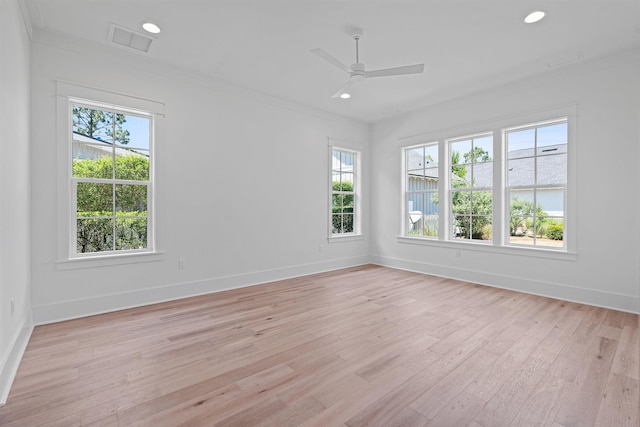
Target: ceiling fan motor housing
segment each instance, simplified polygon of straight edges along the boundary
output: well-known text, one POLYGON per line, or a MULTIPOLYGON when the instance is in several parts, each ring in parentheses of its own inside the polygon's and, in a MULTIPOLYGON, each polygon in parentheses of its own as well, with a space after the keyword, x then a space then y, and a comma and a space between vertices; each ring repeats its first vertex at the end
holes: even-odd
POLYGON ((356 81, 360 81, 365 79, 367 75, 363 63, 355 63, 351 65, 350 81, 351 80, 355 82, 356 81))

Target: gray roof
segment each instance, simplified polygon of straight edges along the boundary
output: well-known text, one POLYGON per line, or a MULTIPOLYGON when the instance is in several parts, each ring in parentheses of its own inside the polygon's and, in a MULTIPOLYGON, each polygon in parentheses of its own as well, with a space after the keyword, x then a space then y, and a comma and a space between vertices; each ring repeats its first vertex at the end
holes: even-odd
MULTIPOLYGON (((534 172, 535 168, 534 149, 527 149, 515 150, 508 153, 507 174, 507 186, 532 185, 535 178, 537 184, 566 184, 567 144, 560 144, 537 148, 538 153, 537 164, 546 166, 538 169, 537 180, 534 172)), ((473 178, 476 187, 491 187, 493 180, 493 162, 477 163, 473 164, 473 178)), ((423 176, 423 170, 408 170, 409 174, 416 177, 423 176)), ((424 176, 433 179, 438 179, 428 167, 424 176)), ((471 165, 466 165, 467 172, 466 179, 472 179, 471 165)), ((419 167, 420 159, 409 159, 412 164, 419 167)), ((437 168, 437 163, 432 166, 437 168)))

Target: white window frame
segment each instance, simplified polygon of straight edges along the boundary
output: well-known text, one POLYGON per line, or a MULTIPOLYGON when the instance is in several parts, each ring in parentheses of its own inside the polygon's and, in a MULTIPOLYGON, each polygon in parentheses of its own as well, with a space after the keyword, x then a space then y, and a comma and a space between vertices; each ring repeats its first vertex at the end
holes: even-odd
MULTIPOLYGON (((114 114, 121 114, 146 118, 149 120, 149 181, 136 181, 113 178, 100 179, 77 177, 73 176, 73 158, 70 162, 71 168, 68 172, 71 182, 71 199, 70 214, 69 258, 84 257, 106 256, 118 254, 128 254, 150 252, 155 252, 153 219, 154 213, 153 205, 154 193, 154 171, 155 165, 153 159, 154 151, 153 147, 154 115, 149 112, 122 108, 116 106, 69 98, 69 119, 73 121, 73 106, 84 107, 114 114), (77 187, 79 183, 89 183, 113 185, 115 190, 115 185, 131 185, 146 186, 147 213, 146 217, 147 225, 147 239, 145 248, 121 250, 114 249, 97 252, 81 253, 77 252, 77 187)), ((83 142, 76 139, 72 129, 69 139, 71 155, 73 157, 73 142, 83 142)), ((117 217, 114 210, 113 215, 102 217, 96 219, 113 219, 114 237, 117 217)), ((117 146, 114 141, 112 145, 113 155, 114 157, 117 146)))
MULTIPOLYGON (((488 240, 480 240, 471 238, 465 239, 458 239, 454 230, 453 195, 455 191, 469 192, 471 208, 473 207, 473 192, 488 192, 492 193, 492 199, 495 192, 492 179, 492 186, 488 187, 475 187, 473 184, 476 163, 472 160, 470 164, 471 176, 471 186, 468 187, 454 188, 452 180, 452 171, 453 165, 451 161, 452 152, 451 147, 454 143, 467 140, 472 140, 472 151, 475 147, 473 141, 485 137, 490 137, 495 147, 495 136, 491 131, 474 134, 454 137, 443 141, 447 155, 445 158, 444 164, 447 177, 447 220, 447 231, 449 240, 471 241, 479 243, 489 243, 494 239, 488 240)), ((492 226, 495 219, 494 211, 492 206, 491 222, 492 226)), ((471 217, 479 215, 476 213, 470 212, 471 217)))
POLYGON ((155 172, 158 165, 156 159, 156 149, 159 135, 163 134, 162 130, 165 106, 162 102, 80 84, 60 80, 56 82, 56 109, 57 181, 57 258, 56 269, 65 270, 164 260, 164 252, 159 250, 156 231, 157 215, 155 189, 155 172), (147 248, 132 250, 121 250, 83 254, 76 254, 75 197, 75 186, 72 175, 72 137, 73 133, 72 104, 81 104, 98 108, 114 109, 127 114, 144 115, 152 118, 153 124, 151 128, 149 150, 150 160, 149 183, 144 182, 149 186, 147 202, 147 248))
POLYGON ((577 144, 575 140, 577 111, 577 105, 558 106, 526 114, 516 115, 476 124, 420 134, 400 139, 400 145, 402 178, 401 189, 402 199, 400 229, 397 242, 404 243, 455 249, 457 254, 462 249, 471 251, 488 252, 573 261, 577 259, 575 230, 577 219, 575 212, 576 200, 576 170, 577 144), (509 129, 525 126, 529 124, 545 123, 565 119, 567 122, 567 179, 564 198, 564 248, 509 244, 509 213, 506 182, 506 151, 503 132, 509 129), (485 242, 468 239, 451 239, 452 230, 449 230, 452 222, 448 211, 451 204, 449 190, 450 184, 449 171, 451 167, 448 141, 463 138, 458 135, 476 135, 493 133, 493 237, 491 241, 485 242), (438 238, 421 237, 408 235, 407 230, 408 217, 406 199, 406 177, 407 173, 406 150, 436 141, 439 147, 439 175, 441 183, 439 187, 439 215, 440 221, 438 238))
POLYGON ((329 162, 328 179, 328 238, 329 242, 353 239, 362 237, 361 210, 361 152, 356 150, 330 145, 328 153, 329 162), (341 191, 337 192, 333 190, 333 151, 345 152, 354 155, 353 174, 353 191, 346 193, 341 191), (354 199, 353 226, 353 231, 348 233, 333 233, 333 213, 332 209, 333 205, 333 194, 352 194, 354 199))
MULTIPOLYGON (((569 121, 567 117, 560 118, 527 124, 510 128, 503 129, 502 136, 502 142, 505 154, 503 164, 505 177, 504 190, 504 203, 506 226, 504 233, 504 244, 508 246, 529 247, 522 244, 510 242, 510 192, 513 190, 531 190, 534 194, 533 202, 534 208, 534 217, 538 216, 535 207, 538 206, 536 195, 538 191, 553 188, 562 188, 563 194, 563 244, 561 248, 555 249, 551 247, 534 244, 538 237, 534 237, 534 242, 533 247, 555 250, 564 250, 567 245, 567 239, 564 238, 567 234, 566 208, 567 204, 567 187, 568 183, 538 184, 537 179, 538 168, 537 163, 540 157, 558 156, 554 154, 546 156, 541 156, 537 151, 537 129, 556 124, 566 123, 568 131, 569 121), (527 130, 528 129, 535 129, 535 147, 533 155, 519 158, 520 159, 530 158, 534 160, 534 184, 520 185, 510 185, 507 178, 508 174, 508 170, 507 133, 513 131, 527 130)), ((567 142, 567 162, 570 150, 569 140, 567 142)))
MULTIPOLYGON (((403 216, 404 220, 403 227, 403 232, 407 235, 415 236, 412 234, 408 234, 410 228, 413 229, 414 224, 417 220, 408 208, 411 195, 420 194, 424 197, 428 194, 438 194, 438 206, 442 205, 442 179, 439 179, 437 190, 428 189, 418 190, 410 189, 409 182, 409 170, 407 166, 409 162, 408 156, 411 151, 417 149, 424 149, 435 146, 438 150, 438 159, 441 159, 441 148, 438 141, 431 141, 422 143, 415 145, 404 147, 403 154, 404 167, 403 170, 403 185, 402 189, 403 199, 403 216)), ((438 236, 423 235, 425 234, 415 235, 421 238, 434 240, 441 237, 443 231, 442 226, 443 222, 441 217, 440 208, 438 207, 438 236)), ((442 177, 441 163, 443 162, 438 161, 438 177, 442 177)), ((423 170, 432 169, 423 167, 423 170)))

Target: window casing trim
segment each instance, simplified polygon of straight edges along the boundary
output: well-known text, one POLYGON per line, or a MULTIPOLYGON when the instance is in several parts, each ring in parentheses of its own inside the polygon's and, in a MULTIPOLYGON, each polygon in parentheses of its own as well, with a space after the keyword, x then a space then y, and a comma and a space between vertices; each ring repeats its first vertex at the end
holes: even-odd
POLYGON ((86 266, 98 266, 134 263, 159 260, 163 258, 162 251, 158 250, 155 230, 156 216, 154 183, 156 162, 155 150, 158 140, 159 131, 164 115, 165 103, 131 95, 58 80, 56 84, 56 132, 57 198, 57 241, 56 248, 58 269, 84 268, 86 266), (73 139, 72 119, 72 107, 73 103, 115 110, 128 114, 150 118, 153 122, 150 131, 150 159, 149 182, 144 182, 151 186, 150 196, 147 201, 149 228, 147 249, 124 250, 86 254, 76 254, 71 245, 75 240, 71 233, 75 231, 73 220, 72 204, 74 200, 72 174, 71 147, 73 139))

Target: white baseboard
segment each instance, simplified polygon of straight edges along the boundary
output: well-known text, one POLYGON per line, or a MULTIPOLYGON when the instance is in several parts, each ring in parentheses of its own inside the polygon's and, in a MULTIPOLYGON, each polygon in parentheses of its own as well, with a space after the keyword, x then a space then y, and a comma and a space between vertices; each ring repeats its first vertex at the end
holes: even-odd
POLYGON ((235 275, 181 283, 123 293, 98 296, 84 299, 72 300, 51 304, 36 306, 32 308, 34 325, 39 325, 77 318, 157 303, 255 285, 349 267, 361 265, 369 263, 369 256, 358 256, 331 260, 276 269, 259 271, 235 275))
POLYGON ((433 264, 382 256, 371 256, 371 262, 378 265, 454 279, 505 289, 568 301, 633 313, 640 314, 640 300, 638 296, 613 293, 577 287, 563 284, 534 280, 526 278, 482 272, 458 267, 454 268, 433 264))
POLYGON ((6 404, 9 393, 28 343, 33 331, 33 326, 27 320, 21 329, 9 351, 7 359, 0 371, 0 406, 6 404))

